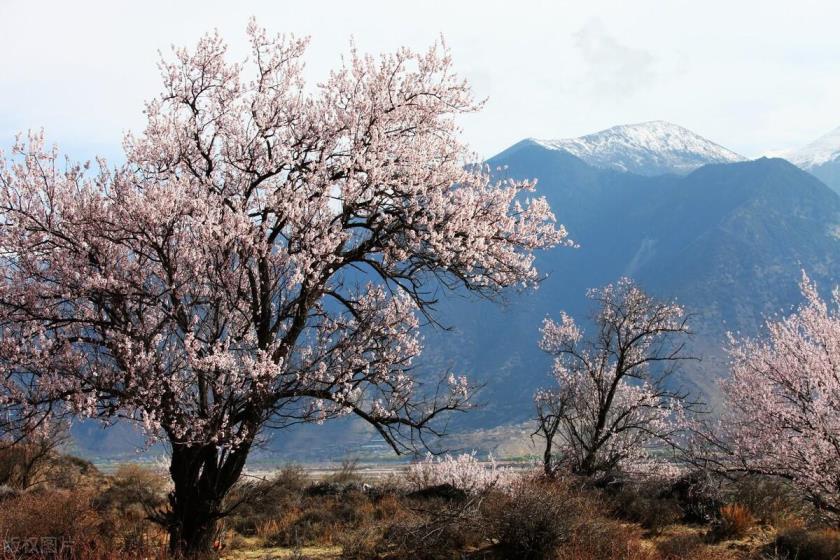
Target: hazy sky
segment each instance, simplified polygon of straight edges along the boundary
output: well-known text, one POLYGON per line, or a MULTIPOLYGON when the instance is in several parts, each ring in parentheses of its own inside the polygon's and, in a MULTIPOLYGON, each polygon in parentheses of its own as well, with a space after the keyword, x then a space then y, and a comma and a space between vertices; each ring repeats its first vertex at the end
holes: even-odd
POLYGON ((185 2, 148 0, 125 2, 0 0, 0 146, 7 147, 18 130, 45 127, 49 138, 78 159, 100 153, 117 158, 123 131, 142 129, 142 102, 158 93, 157 51, 173 44, 192 45, 202 33, 217 27, 237 54, 245 54, 245 25, 252 14, 268 29, 312 36, 306 71, 313 81, 326 75, 353 38, 361 50, 378 52, 404 45, 424 49, 442 33, 451 48, 458 70, 470 80, 478 97, 488 97, 485 111, 462 120, 466 138, 480 155, 489 156, 525 137, 555 138, 576 136, 618 124, 660 119, 676 122, 749 157, 800 146, 840 125, 840 3, 831 1, 665 1, 579 2, 422 0, 413 2, 352 0, 348 1, 185 2))

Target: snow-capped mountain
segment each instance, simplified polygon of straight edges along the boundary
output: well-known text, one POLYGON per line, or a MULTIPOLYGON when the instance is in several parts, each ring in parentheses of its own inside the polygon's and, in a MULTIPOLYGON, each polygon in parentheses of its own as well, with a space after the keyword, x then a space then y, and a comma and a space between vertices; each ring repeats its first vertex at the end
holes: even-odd
POLYGON ((807 169, 825 164, 840 157, 840 127, 839 127, 824 135, 802 148, 788 153, 786 158, 799 167, 807 169))
POLYGON ((840 193, 840 127, 835 129, 800 149, 791 151, 785 154, 784 157, 802 169, 811 173, 836 191, 840 193))
POLYGON ((728 163, 746 160, 742 156, 702 137, 683 127, 664 121, 652 121, 643 123, 615 126, 605 130, 577 138, 554 140, 531 139, 546 148, 566 151, 594 166, 614 169, 650 176, 670 173, 685 174, 708 163, 728 163))

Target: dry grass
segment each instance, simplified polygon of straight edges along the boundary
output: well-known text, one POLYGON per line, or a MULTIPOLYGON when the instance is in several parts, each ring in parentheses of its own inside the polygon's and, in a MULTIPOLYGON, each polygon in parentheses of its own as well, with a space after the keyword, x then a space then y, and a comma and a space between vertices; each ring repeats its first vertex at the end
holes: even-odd
POLYGON ((653 535, 659 534, 664 528, 681 520, 685 515, 677 500, 673 498, 660 496, 661 490, 657 484, 643 483, 645 484, 627 484, 612 496, 610 500, 619 516, 624 519, 639 524, 653 535))
POLYGON ((781 531, 776 539, 775 544, 776 549, 797 560, 835 560, 840 559, 840 529, 826 528, 810 531, 804 528, 781 531))
POLYGON ((9 546, 5 558, 25 558, 35 560, 45 558, 72 557, 79 560, 153 559, 166 557, 166 533, 146 519, 147 508, 160 504, 163 499, 163 482, 156 474, 136 466, 122 467, 113 476, 105 477, 85 461, 66 456, 58 458, 48 466, 52 479, 25 492, 7 493, 0 504, 0 538, 9 546), (65 551, 56 556, 58 550, 65 551))
POLYGON ((226 553, 221 556, 222 560, 264 560, 268 559, 299 560, 306 558, 310 558, 314 560, 338 560, 341 556, 341 546, 313 546, 311 547, 289 548, 256 548, 249 550, 239 550, 226 553))
MULTIPOLYGON (((552 481, 524 477, 503 491, 494 487, 479 493, 444 493, 440 488, 412 493, 396 479, 365 486, 351 463, 332 477, 315 482, 299 468, 285 468, 274 477, 241 485, 230 497, 241 505, 224 522, 222 557, 232 560, 282 559, 380 560, 499 559, 544 560, 793 560, 840 559, 840 531, 815 526, 814 517, 802 512, 800 503, 776 495, 774 481, 753 480, 727 489, 721 500, 731 502, 721 507, 716 493, 677 492, 665 484, 639 484, 607 490, 598 490, 575 478, 552 481), (685 524, 698 505, 714 513, 712 523, 685 524)), ((121 467, 112 477, 98 474, 78 460, 64 459, 51 471, 66 473, 55 485, 33 490, 0 492, 0 539, 50 537, 72 541, 78 560, 165 559, 166 533, 145 519, 150 509, 165 507, 166 480, 156 473, 134 466, 121 467)), ((30 560, 47 560, 29 554, 30 560)))
POLYGON ((552 556, 552 560, 661 560, 656 550, 644 544, 639 528, 608 519, 592 520, 574 534, 568 542, 557 548, 552 556))
POLYGON ((756 524, 756 520, 748 508, 740 504, 735 503, 725 505, 720 508, 719 517, 713 526, 712 535, 716 540, 737 539, 744 537, 756 524))

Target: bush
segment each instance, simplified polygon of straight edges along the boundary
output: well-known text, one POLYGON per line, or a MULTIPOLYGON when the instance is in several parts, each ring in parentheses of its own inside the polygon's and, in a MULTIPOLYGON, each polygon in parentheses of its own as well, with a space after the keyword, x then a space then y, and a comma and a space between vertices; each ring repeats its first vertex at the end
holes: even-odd
POLYGON ((347 493, 356 492, 365 492, 367 486, 359 481, 337 482, 329 480, 323 480, 314 483, 306 487, 304 491, 305 495, 311 497, 340 496, 347 493))
MULTIPOLYGON (((257 531, 257 536, 263 537, 268 546, 301 546, 315 544, 331 544, 341 535, 372 523, 377 517, 381 517, 374 502, 361 492, 349 491, 339 496, 325 496, 307 497, 301 500, 297 506, 274 518, 268 519, 257 531)), ((390 507, 388 502, 379 500, 386 507, 390 507)))
POLYGON ((380 542, 379 550, 387 553, 389 558, 411 558, 417 560, 441 560, 455 557, 468 546, 475 544, 481 540, 481 535, 475 532, 480 523, 475 510, 465 510, 451 503, 445 503, 433 511, 405 515, 388 525, 380 542))
POLYGON ((616 521, 600 518, 590 520, 575 532, 570 540, 562 544, 557 550, 551 560, 661 560, 656 552, 643 546, 638 534, 631 528, 626 527, 616 521))
POLYGON ((71 492, 63 490, 45 490, 36 492, 27 492, 6 500, 3 505, 3 514, 0 518, 0 534, 6 539, 51 538, 78 543, 95 540, 99 532, 100 519, 91 506, 91 494, 83 492, 71 492))
POLYGON ((375 515, 375 507, 373 502, 365 493, 358 491, 349 491, 336 500, 332 508, 332 513, 334 517, 339 524, 350 526, 357 526, 362 523, 373 519, 375 515))
MULTIPOLYGON (((725 548, 710 546, 701 534, 695 533, 681 533, 660 541, 657 545, 659 556, 663 560, 772 560, 769 556, 746 552, 744 548, 730 546, 725 548)), ((778 558, 775 560, 793 560, 785 558, 778 558)))
POLYGON ((379 552, 381 545, 382 531, 375 527, 364 527, 358 530, 346 532, 340 536, 339 541, 342 549, 341 560, 373 560, 379 558, 379 552))
POLYGON ((358 459, 346 459, 343 460, 339 469, 325 478, 326 482, 335 483, 341 485, 346 485, 352 483, 361 483, 361 477, 358 471, 358 459))
POLYGON ((303 470, 295 466, 286 466, 270 479, 245 482, 235 487, 227 499, 228 507, 233 507, 232 515, 228 518, 229 526, 241 535, 252 536, 265 532, 265 526, 275 522, 290 511, 299 507, 308 480, 303 470))
POLYGON ((791 486, 791 485, 780 479, 764 476, 747 476, 737 481, 732 488, 732 501, 743 505, 759 520, 764 523, 770 523, 777 526, 785 524, 789 518, 808 516, 811 512, 811 508, 791 486))
POLYGON ((120 465, 114 475, 110 477, 107 488, 94 499, 94 505, 98 510, 111 511, 124 518, 133 519, 144 519, 148 513, 161 507, 166 503, 165 496, 168 481, 160 474, 148 468, 134 464, 120 465))
POLYGON ((460 494, 454 499, 448 495, 442 496, 421 492, 405 495, 402 500, 384 498, 377 501, 377 510, 381 512, 376 518, 380 518, 387 512, 388 520, 380 542, 379 550, 388 554, 388 558, 413 558, 419 560, 433 560, 457 557, 466 547, 478 545, 485 540, 481 506, 490 491, 468 496, 460 494))
POLYGON ((58 449, 64 444, 68 435, 67 426, 60 422, 48 422, 35 431, 19 430, 5 431, 0 440, 0 485, 6 485, 21 491, 44 483, 51 477, 49 472, 50 466, 59 456, 58 449))
POLYGON ((168 481, 160 474, 143 466, 129 464, 120 466, 107 482, 107 487, 93 499, 91 505, 99 514, 102 520, 100 525, 104 533, 112 537, 112 546, 127 550, 139 550, 150 545, 162 544, 167 540, 162 530, 149 520, 149 516, 161 510, 166 503, 165 495, 168 481))
POLYGON ((670 560, 702 558, 707 556, 705 549, 706 543, 701 535, 694 533, 685 533, 672 536, 659 542, 657 547, 662 556, 670 560))
POLYGON ((572 488, 568 482, 531 479, 522 479, 514 484, 509 494, 499 495, 487 505, 486 510, 491 533, 506 557, 534 560, 551 558, 559 545, 570 540, 579 525, 588 523, 593 517, 599 515, 600 507, 588 494, 572 488))
POLYGON ((411 499, 421 500, 438 499, 449 501, 465 502, 469 497, 467 492, 447 483, 421 488, 410 493, 406 496, 411 499))
POLYGON ((0 486, 0 502, 2 502, 9 499, 18 497, 22 492, 18 489, 4 484, 0 486))
POLYGON ((69 455, 59 455, 50 462, 49 469, 49 483, 51 487, 71 490, 75 490, 81 487, 100 489, 107 481, 100 471, 90 462, 81 458, 69 455))
POLYGON ((333 535, 338 534, 336 519, 328 508, 323 506, 301 511, 293 511, 270 523, 270 530, 264 530, 267 534, 265 540, 265 545, 273 547, 281 547, 304 546, 312 544, 323 544, 330 541, 333 535))
POLYGON ((677 500, 664 494, 656 484, 652 482, 638 484, 626 484, 612 497, 616 510, 620 517, 639 524, 653 534, 658 536, 665 527, 673 524, 682 519, 684 514, 677 500))
POLYGON ((664 495, 673 499, 680 508, 683 514, 683 519, 688 522, 694 522, 707 523, 713 520, 723 503, 723 493, 720 481, 707 471, 697 470, 685 474, 676 479, 667 489, 664 495))
POLYGON ((712 530, 712 535, 716 540, 735 539, 745 536, 750 529, 755 525, 756 521, 749 509, 742 505, 736 503, 734 504, 728 504, 720 508, 719 515, 714 524, 712 530))
POLYGON ((776 549, 791 559, 802 560, 832 560, 840 558, 840 530, 834 529, 824 529, 811 531, 804 529, 793 529, 778 533, 775 543, 776 549))
POLYGON ((26 492, 5 501, 3 505, 3 514, 0 518, 0 535, 11 548, 4 557, 13 558, 73 558, 77 560, 106 560, 153 559, 165 557, 165 536, 162 532, 151 529, 147 532, 126 532, 123 526, 96 510, 93 503, 94 499, 90 490, 72 491, 60 489, 26 492), (20 553, 28 546, 31 552, 33 545, 43 555, 20 553), (15 556, 13 543, 27 543, 18 548, 15 556), (51 552, 48 546, 54 550, 63 550, 60 556, 51 552), (119 532, 112 529, 116 526, 120 526, 119 532))

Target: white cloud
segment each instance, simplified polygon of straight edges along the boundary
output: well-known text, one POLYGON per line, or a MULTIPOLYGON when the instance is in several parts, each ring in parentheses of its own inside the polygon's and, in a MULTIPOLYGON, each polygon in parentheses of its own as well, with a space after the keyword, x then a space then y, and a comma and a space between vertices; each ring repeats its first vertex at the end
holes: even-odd
POLYGON ((615 124, 660 119, 674 121, 748 156, 804 144, 840 124, 840 34, 836 33, 840 4, 829 1, 802 0, 795 6, 785 0, 706 1, 655 0, 582 2, 568 0, 474 1, 430 0, 420 3, 367 0, 351 2, 270 0, 247 2, 149 0, 131 3, 101 0, 40 2, 0 0, 0 76, 0 147, 11 143, 12 131, 45 126, 49 137, 83 158, 98 152, 117 156, 123 131, 142 127, 142 101, 157 93, 156 52, 173 44, 191 44, 205 31, 218 27, 238 55, 245 51, 245 25, 252 14, 269 29, 313 36, 306 67, 313 80, 324 76, 347 48, 351 34, 363 51, 391 50, 403 44, 422 49, 443 33, 463 74, 472 80, 477 96, 490 98, 483 113, 463 119, 466 137, 480 154, 489 156, 524 137, 566 137, 590 132, 615 124))
POLYGON ((641 49, 629 47, 618 42, 615 37, 609 34, 603 22, 599 19, 592 19, 574 34, 575 43, 581 54, 586 65, 585 80, 592 93, 597 96, 620 97, 632 95, 652 82, 656 76, 654 66, 656 59, 651 53, 641 49))

